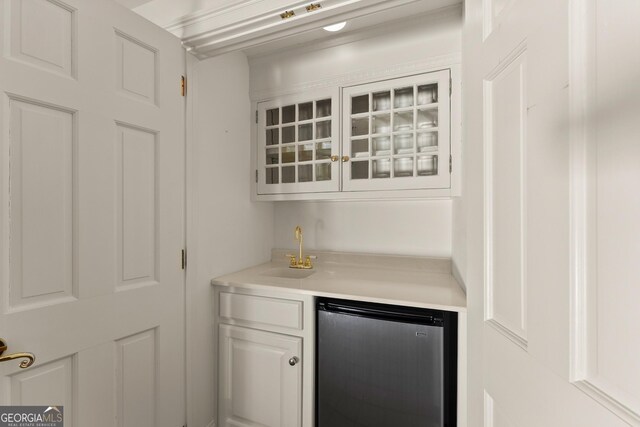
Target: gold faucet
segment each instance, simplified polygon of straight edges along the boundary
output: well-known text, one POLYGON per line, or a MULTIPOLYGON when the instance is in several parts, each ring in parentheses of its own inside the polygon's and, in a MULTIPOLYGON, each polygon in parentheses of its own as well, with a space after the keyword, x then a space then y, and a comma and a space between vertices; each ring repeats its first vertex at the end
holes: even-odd
POLYGON ((316 259, 316 256, 307 256, 306 259, 303 256, 303 234, 302 229, 299 225, 294 229, 295 240, 297 240, 299 244, 299 252, 297 260, 295 255, 287 254, 286 256, 290 258, 289 268, 308 269, 313 269, 312 259, 316 259))

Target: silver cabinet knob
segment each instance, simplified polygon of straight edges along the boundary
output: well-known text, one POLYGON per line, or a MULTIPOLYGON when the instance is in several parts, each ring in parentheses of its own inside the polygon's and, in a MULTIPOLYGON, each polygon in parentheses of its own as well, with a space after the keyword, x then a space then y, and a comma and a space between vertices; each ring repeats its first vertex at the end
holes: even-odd
POLYGON ((290 366, 294 366, 299 362, 299 358, 295 356, 289 359, 289 364, 290 366))

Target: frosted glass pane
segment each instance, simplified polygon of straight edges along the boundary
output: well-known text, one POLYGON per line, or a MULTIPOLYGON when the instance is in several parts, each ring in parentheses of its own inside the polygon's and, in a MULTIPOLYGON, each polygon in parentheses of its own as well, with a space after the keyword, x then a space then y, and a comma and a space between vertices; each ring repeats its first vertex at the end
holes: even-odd
POLYGON ((330 159, 331 155, 331 143, 329 142, 320 142, 316 144, 316 160, 319 160, 330 159))
POLYGON ((367 135, 369 132, 369 117, 364 118, 352 119, 352 136, 356 136, 367 135))
POLYGON ((390 178, 390 159, 378 159, 372 161, 372 178, 390 178))
POLYGON ((279 149, 277 148, 268 148, 266 151, 266 163, 269 164, 278 164, 279 162, 279 149))
POLYGON ((433 103, 438 102, 438 89, 437 84, 430 84, 428 85, 423 85, 418 87, 418 105, 424 105, 433 103))
POLYGON ((266 111, 266 125, 269 126, 278 125, 279 123, 279 110, 280 109, 276 108, 275 109, 271 109, 266 111))
POLYGON ((368 179, 368 175, 369 161, 351 161, 351 179, 353 180, 364 179, 368 179))
POLYGON ((277 129, 270 129, 266 130, 266 145, 277 145, 279 142, 279 129, 275 128, 277 129))
POLYGON ((372 94, 373 102, 373 111, 382 111, 389 110, 391 106, 391 98, 389 90, 384 92, 380 92, 372 94))
POLYGON ((413 92, 413 87, 406 87, 404 88, 395 89, 394 94, 394 108, 400 108, 409 107, 414 105, 413 92))
POLYGON ((282 183, 294 183, 295 181, 295 166, 288 166, 282 168, 282 183))
POLYGON ((299 165, 298 168, 298 182, 309 182, 313 181, 313 169, 311 164, 307 164, 309 165, 299 165))
POLYGON ((438 156, 419 156, 417 159, 417 165, 418 175, 423 176, 433 175, 437 175, 438 171, 438 156))
POLYGON ((288 143, 295 142, 295 127, 293 126, 289 126, 287 127, 283 127, 282 130, 282 143, 284 144, 288 143))
POLYGON ((279 182, 279 170, 276 166, 276 168, 266 168, 265 178, 266 180, 266 184, 278 184, 279 182))
POLYGON ((352 148, 351 156, 355 158, 362 157, 367 157, 369 154, 369 143, 368 139, 357 139, 351 141, 351 150, 352 148))
POLYGON ((308 120, 313 118, 313 105, 312 101, 307 103, 301 104, 298 105, 298 119, 299 121, 308 120))
POLYGON ((316 104, 316 117, 318 118, 327 117, 331 115, 331 99, 327 99, 325 100, 317 101, 316 104))
POLYGON ((295 109, 296 111, 295 105, 291 105, 282 108, 282 123, 290 123, 295 121, 295 109))
POLYGON ((369 94, 352 97, 352 114, 357 114, 367 112, 369 111, 369 95, 369 94))
POLYGON ((331 180, 331 164, 329 163, 323 163, 321 164, 316 164, 316 181, 324 181, 331 180))
POLYGON ((413 176, 413 158, 398 158, 394 159, 394 177, 409 177, 413 176))
POLYGON ((298 128, 298 141, 305 141, 313 139, 313 126, 310 122, 309 124, 299 125, 298 128))

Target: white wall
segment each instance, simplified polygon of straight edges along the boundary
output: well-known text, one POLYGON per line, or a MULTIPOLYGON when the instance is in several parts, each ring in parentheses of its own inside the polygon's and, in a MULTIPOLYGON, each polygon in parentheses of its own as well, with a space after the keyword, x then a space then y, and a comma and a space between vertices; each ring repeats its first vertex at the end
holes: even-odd
POLYGON ((459 5, 428 14, 366 30, 359 35, 346 34, 342 36, 339 32, 335 42, 319 42, 320 49, 307 45, 297 48, 286 49, 283 53, 262 57, 250 58, 251 74, 251 95, 255 98, 267 91, 294 89, 298 87, 305 88, 329 79, 340 79, 355 75, 365 78, 374 71, 399 69, 403 64, 418 62, 430 58, 461 53, 462 10, 459 5))
POLYGON ((276 204, 275 215, 275 246, 281 248, 296 248, 293 233, 295 226, 299 225, 303 228, 305 247, 320 250, 329 250, 350 252, 385 253, 408 255, 425 255, 448 258, 451 254, 451 203, 448 199, 436 201, 401 201, 305 202, 281 202, 276 204))
MULTIPOLYGON (((458 235, 452 240, 452 200, 423 200, 422 201, 278 202, 275 206, 274 240, 277 247, 294 247, 293 228, 298 224, 304 228, 306 247, 315 249, 445 257, 452 257, 452 242, 464 243, 464 237, 458 235)), ((269 94, 296 88, 300 90, 327 81, 342 82, 354 75, 364 78, 377 71, 390 71, 431 58, 453 56, 461 52, 462 11, 459 6, 399 23, 390 23, 381 31, 369 32, 360 37, 344 36, 345 43, 317 50, 299 49, 276 55, 251 59, 251 96, 256 101, 269 94)))
POLYGON ((200 62, 190 57, 189 90, 189 113, 194 121, 187 124, 189 151, 188 166, 188 239, 189 263, 187 283, 188 373, 188 409, 190 426, 205 427, 215 418, 215 376, 216 344, 213 338, 213 293, 209 281, 214 277, 267 261, 273 244, 273 205, 269 203, 255 203, 250 201, 251 168, 250 163, 250 138, 251 108, 248 91, 249 83, 249 70, 246 58, 243 53, 234 53, 200 62))

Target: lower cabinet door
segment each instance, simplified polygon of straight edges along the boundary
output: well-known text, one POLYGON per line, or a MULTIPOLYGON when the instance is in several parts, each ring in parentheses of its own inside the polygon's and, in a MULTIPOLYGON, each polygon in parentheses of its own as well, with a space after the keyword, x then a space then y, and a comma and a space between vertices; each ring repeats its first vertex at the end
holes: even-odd
POLYGON ((301 427, 302 391, 302 338, 267 332, 247 328, 220 324, 219 329, 219 423, 221 427, 259 426, 270 427, 301 427))

